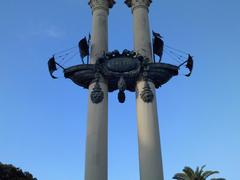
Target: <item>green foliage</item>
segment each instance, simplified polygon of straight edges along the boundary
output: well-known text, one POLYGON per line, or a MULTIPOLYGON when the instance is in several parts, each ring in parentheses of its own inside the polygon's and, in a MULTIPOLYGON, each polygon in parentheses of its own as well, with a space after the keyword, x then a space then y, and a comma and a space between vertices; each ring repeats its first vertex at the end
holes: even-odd
MULTIPOLYGON (((214 171, 208 170, 209 171, 204 171, 205 165, 200 168, 198 166, 195 171, 192 168, 188 167, 184 167, 183 171, 182 173, 178 173, 174 175, 173 179, 180 180, 206 180, 206 179, 214 174, 220 173, 218 171, 214 171)), ((212 178, 214 179, 210 179, 213 180, 226 180, 223 178, 212 178)))
POLYGON ((0 161, 0 180, 38 180, 32 176, 29 172, 24 172, 20 169, 15 167, 12 165, 8 165, 2 164, 0 161))

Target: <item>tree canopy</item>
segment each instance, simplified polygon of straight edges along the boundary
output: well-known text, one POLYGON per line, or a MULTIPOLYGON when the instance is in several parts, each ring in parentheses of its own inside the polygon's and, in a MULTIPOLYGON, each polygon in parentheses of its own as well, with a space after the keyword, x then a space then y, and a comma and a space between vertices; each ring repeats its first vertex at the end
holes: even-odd
POLYGON ((33 175, 28 172, 24 172, 19 168, 14 167, 13 165, 3 164, 0 162, 0 180, 38 180, 32 176, 33 175))

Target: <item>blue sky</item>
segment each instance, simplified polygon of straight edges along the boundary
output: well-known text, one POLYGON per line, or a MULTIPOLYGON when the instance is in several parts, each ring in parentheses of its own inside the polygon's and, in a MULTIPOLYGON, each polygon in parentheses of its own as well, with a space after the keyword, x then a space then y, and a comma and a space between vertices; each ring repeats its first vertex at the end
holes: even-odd
MULTIPOLYGON (((25 170, 29 171, 40 180, 79 180, 84 178, 84 162, 87 112, 87 91, 77 86, 67 79, 52 80, 48 74, 47 65, 47 60, 53 53, 76 45, 81 38, 91 32, 91 12, 85 0, 67 0, 55 1, 9 0, 0 2, 0 50, 1 54, 0 89, 0 161, 4 163, 10 163, 25 170)), ((180 76, 174 78, 167 84, 157 91, 158 110, 165 179, 171 179, 173 175, 187 165, 194 167, 206 164, 208 169, 218 170, 222 173, 218 176, 224 177, 228 180, 239 180, 240 144, 240 82, 239 78, 240 24, 240 2, 236 0, 203 0, 199 1, 185 0, 180 1, 170 0, 154 0, 150 9, 150 18, 151 28, 160 33, 164 37, 165 43, 193 54, 195 59, 195 66, 191 79, 180 76)), ((125 104, 118 104, 115 92, 109 96, 109 179, 121 180, 125 179, 130 180, 139 179, 138 160, 135 97, 134 93, 127 93, 127 99, 125 104)), ((123 1, 117 1, 109 16, 109 50, 120 49, 133 49, 132 17, 129 9, 124 5, 123 1)))

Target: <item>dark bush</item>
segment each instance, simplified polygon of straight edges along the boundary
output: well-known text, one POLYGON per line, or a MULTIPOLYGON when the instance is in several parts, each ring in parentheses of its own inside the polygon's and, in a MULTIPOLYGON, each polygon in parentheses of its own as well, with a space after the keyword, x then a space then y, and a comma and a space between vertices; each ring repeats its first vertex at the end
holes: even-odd
POLYGON ((12 165, 2 164, 0 161, 0 180, 38 180, 32 176, 33 175, 28 172, 24 172, 19 168, 17 168, 12 165))

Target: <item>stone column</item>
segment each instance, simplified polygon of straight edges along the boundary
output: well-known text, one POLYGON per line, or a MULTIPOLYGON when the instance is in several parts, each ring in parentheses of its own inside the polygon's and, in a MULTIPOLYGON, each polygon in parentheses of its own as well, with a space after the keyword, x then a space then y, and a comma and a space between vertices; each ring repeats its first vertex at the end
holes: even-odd
MULTIPOLYGON (((90 84, 89 89, 88 112, 87 138, 86 147, 85 172, 85 180, 108 180, 108 86, 105 80, 99 75, 99 83, 94 82, 90 84), (100 95, 100 99, 92 96, 93 90, 100 87, 100 95)), ((112 0, 90 0, 89 4, 92 10, 93 19, 92 20, 92 35, 91 44, 90 63, 92 64, 96 63, 97 58, 101 57, 108 49, 108 18, 109 8, 111 8, 115 2, 112 0)))
MULTIPOLYGON (((163 180, 163 170, 161 153, 160 144, 159 127, 158 123, 157 106, 156 100, 155 87, 153 83, 149 81, 146 83, 146 79, 142 78, 137 82, 136 89, 137 96, 136 103, 137 114, 138 128, 138 137, 139 151, 140 179, 143 180, 163 180), (149 90, 151 90, 149 95, 149 90)), ((126 0, 125 2, 130 8, 131 6, 134 22, 134 49, 135 51, 151 61, 152 57, 152 53, 150 36, 150 32, 148 14, 149 9, 147 8, 151 5, 151 0, 126 0)))

